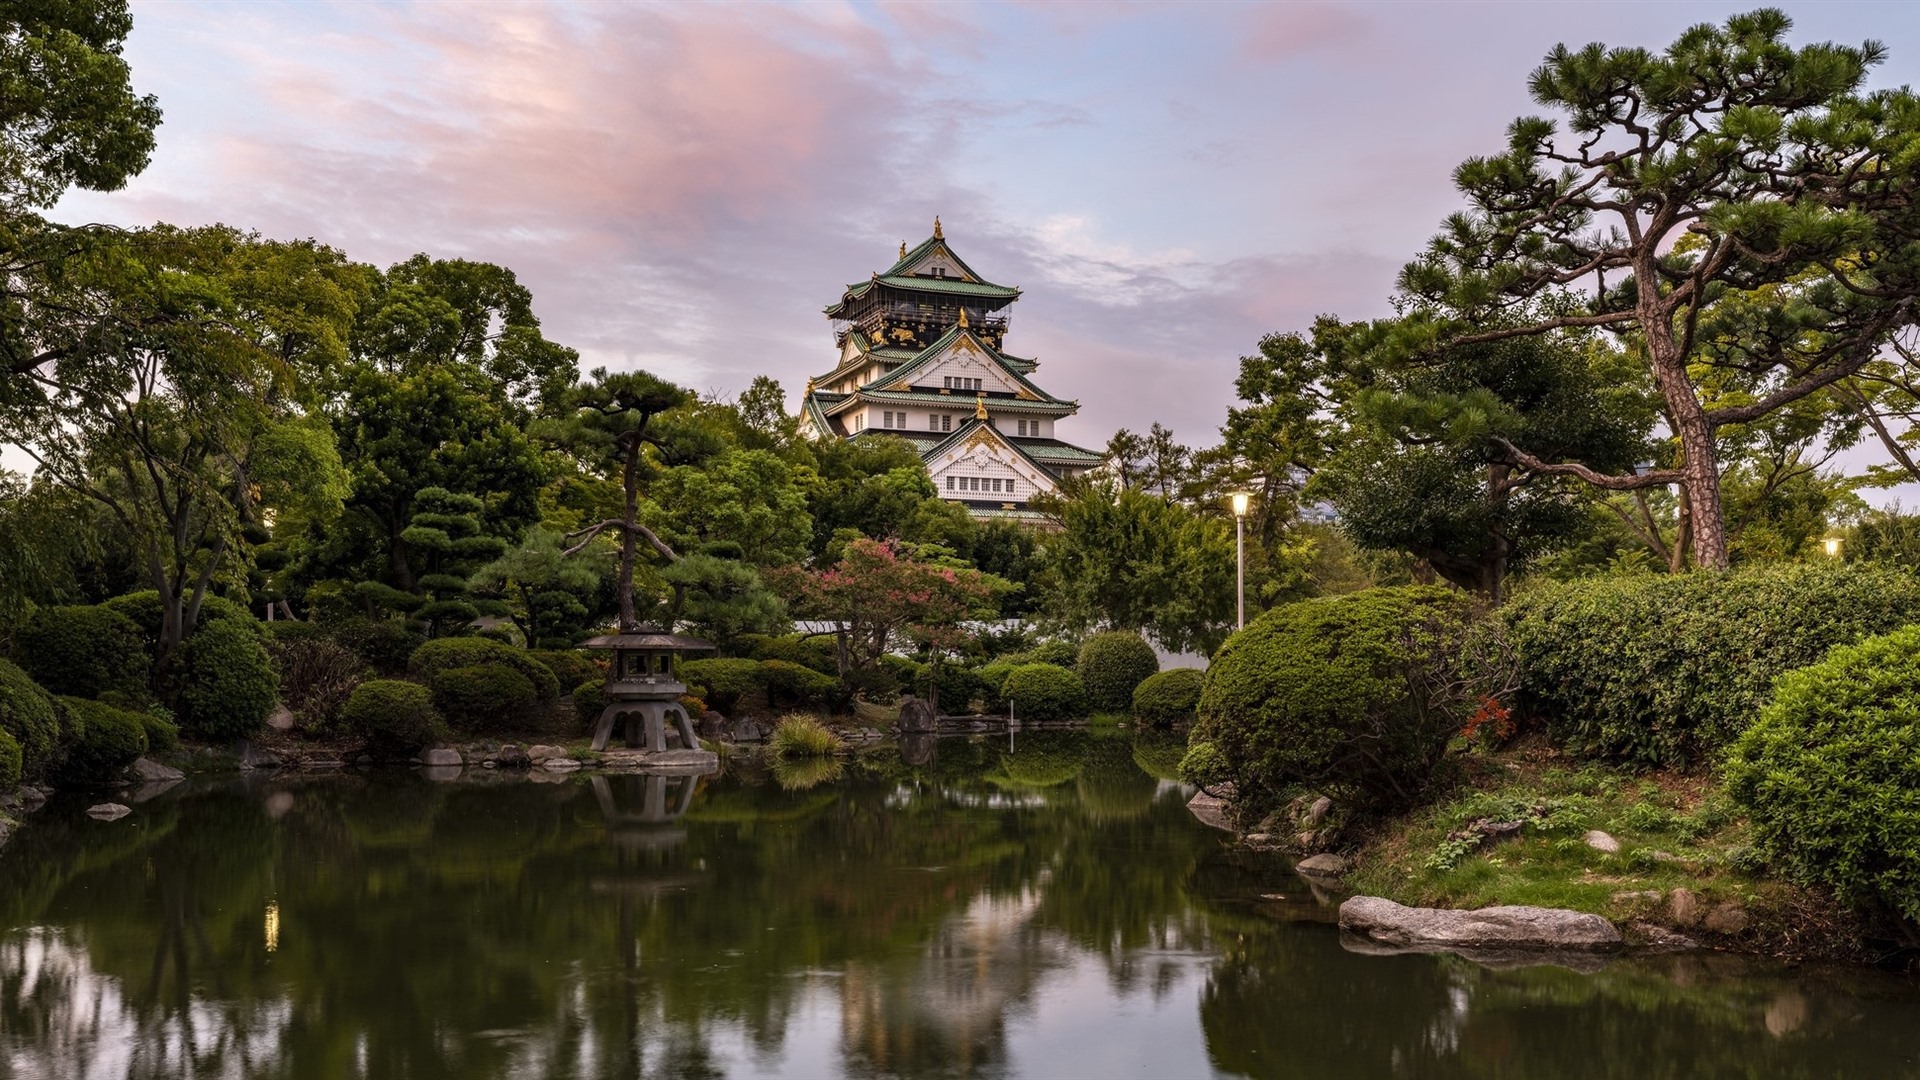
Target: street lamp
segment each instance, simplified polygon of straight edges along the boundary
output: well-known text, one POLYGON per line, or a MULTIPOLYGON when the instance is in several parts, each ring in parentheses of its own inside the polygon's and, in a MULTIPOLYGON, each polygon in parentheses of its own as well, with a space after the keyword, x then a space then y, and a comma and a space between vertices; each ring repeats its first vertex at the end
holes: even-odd
POLYGON ((1236 629, 1243 629, 1245 624, 1244 572, 1245 568, 1244 549, 1244 520, 1250 503, 1250 494, 1243 491, 1231 493, 1231 503, 1236 522, 1237 579, 1236 585, 1237 603, 1237 620, 1236 629))
POLYGON ((1836 558, 1840 556, 1843 542, 1842 538, 1830 536, 1823 541, 1824 553, 1830 558, 1836 558))

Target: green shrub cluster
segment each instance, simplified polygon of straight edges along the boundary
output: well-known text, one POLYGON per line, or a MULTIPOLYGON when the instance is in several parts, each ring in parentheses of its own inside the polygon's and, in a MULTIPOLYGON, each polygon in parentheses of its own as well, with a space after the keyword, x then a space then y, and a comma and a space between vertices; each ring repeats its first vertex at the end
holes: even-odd
POLYGON ((1002 685, 1001 695, 1012 704, 1016 719, 1042 722, 1077 719, 1088 714, 1089 706, 1087 691, 1079 675, 1066 667, 1045 663, 1030 663, 1017 666, 1010 671, 1002 685))
POLYGON ((975 700, 986 696, 986 685, 979 669, 947 661, 939 664, 936 672, 933 665, 927 665, 913 684, 914 692, 922 698, 933 699, 936 688, 939 708, 950 715, 967 712, 975 700))
POLYGON ((1126 711, 1130 708, 1135 688, 1160 670, 1157 655, 1150 644, 1138 633, 1126 631, 1108 631, 1093 635, 1080 647, 1074 667, 1085 685, 1091 706, 1095 711, 1113 713, 1126 711))
POLYGON ((262 637, 250 620, 228 619, 202 624, 186 642, 180 658, 181 688, 178 698, 181 720, 186 729, 209 741, 223 741, 249 736, 261 727, 277 702, 278 680, 262 637))
POLYGON ((588 679, 577 686, 571 692, 576 715, 583 725, 593 725, 606 705, 605 678, 588 679))
POLYGON ((1205 680, 1205 672, 1191 668, 1177 668, 1154 674, 1140 683, 1133 692, 1131 706, 1134 717, 1142 722, 1162 726, 1193 719, 1205 680))
POLYGON ((99 701, 70 696, 59 699, 66 715, 66 746, 64 756, 53 776, 60 784, 82 786, 103 786, 120 780, 126 768, 148 750, 145 716, 99 701))
POLYGON ((438 740, 442 734, 442 723, 426 686, 404 680, 374 679, 361 683, 352 693, 340 714, 340 722, 348 731, 365 740, 370 747, 382 752, 411 752, 438 740))
POLYGON ((760 662, 741 658, 716 658, 681 662, 679 666, 680 680, 690 687, 702 687, 706 692, 701 696, 717 710, 729 716, 733 715, 743 697, 761 691, 764 687, 764 672, 760 662))
POLYGON ((1470 601, 1443 587, 1376 588, 1272 609, 1229 640, 1214 658, 1198 706, 1190 779, 1208 786, 1231 780, 1242 814, 1254 819, 1282 803, 1292 789, 1309 786, 1361 811, 1395 810, 1413 805, 1431 782, 1447 746, 1477 704, 1455 689, 1464 674, 1458 670, 1469 627, 1470 601))
POLYGON ((496 665, 514 669, 532 684, 537 702, 551 701, 560 695, 560 683, 553 671, 523 650, 495 640, 477 637, 451 637, 432 640, 418 647, 409 658, 408 668, 414 674, 430 681, 435 674, 449 669, 496 665))
POLYGON ((19 742, 6 730, 0 728, 0 791, 9 791, 21 780, 22 763, 22 751, 19 742))
POLYGON ((559 687, 573 687, 590 678, 605 678, 605 666, 593 656, 584 650, 570 649, 543 649, 529 651, 528 656, 547 667, 555 676, 559 687))
POLYGON ((748 657, 762 661, 777 660, 801 665, 821 673, 838 677, 837 646, 833 636, 806 636, 795 634, 774 636, 747 634, 736 639, 735 646, 748 657))
POLYGON ((1003 658, 987 663, 974 671, 979 681, 984 710, 991 714, 1005 713, 1006 701, 1003 691, 1006 680, 1013 670, 1021 665, 1017 662, 1003 658))
POLYGON ((1055 640, 1042 643, 1024 652, 1010 654, 999 658, 1016 666, 1034 663, 1044 663, 1067 668, 1073 668, 1078 660, 1080 648, 1076 643, 1065 640, 1055 640))
POLYGON ((1876 564, 1770 564, 1723 572, 1596 578, 1533 590, 1516 599, 1501 613, 1521 669, 1517 711, 1524 722, 1544 723, 1550 735, 1570 752, 1632 764, 1676 766, 1702 762, 1740 733, 1764 705, 1775 677, 1817 661, 1831 645, 1849 644, 1920 620, 1920 579, 1876 564))
POLYGON ((1885 906, 1912 924, 1920 924, 1920 627, 1911 627, 1832 650, 1822 662, 1784 675, 1775 684, 1772 701, 1730 747, 1724 770, 1730 794, 1748 812, 1760 851, 1774 864, 1800 880, 1826 886, 1845 901, 1870 908, 1885 906))
POLYGON ((357 653, 368 666, 382 675, 397 675, 407 672, 410 658, 427 640, 423 635, 409 628, 402 619, 373 620, 356 617, 331 625, 331 636, 342 645, 357 653))
POLYGON ((541 700, 533 683, 523 672, 505 664, 485 663, 433 671, 429 681, 432 700, 443 720, 457 732, 474 732, 497 728, 523 715, 541 700))
POLYGON ((807 667, 783 660, 769 660, 760 662, 761 677, 770 707, 803 706, 822 706, 830 702, 838 686, 837 679, 807 667))
POLYGON ((37 609, 16 633, 13 652, 20 666, 39 685, 56 695, 96 697, 104 691, 115 690, 137 694, 145 692, 153 662, 140 627, 125 615, 106 606, 58 606, 37 609))
MULTIPOLYGON (((123 615, 136 625, 150 648, 159 642, 164 628, 164 608, 158 591, 146 590, 109 599, 99 606, 123 615)), ((189 636, 200 628, 217 622, 236 622, 257 634, 262 633, 263 625, 241 606, 220 596, 210 594, 203 597, 195 626, 189 629, 189 636)))

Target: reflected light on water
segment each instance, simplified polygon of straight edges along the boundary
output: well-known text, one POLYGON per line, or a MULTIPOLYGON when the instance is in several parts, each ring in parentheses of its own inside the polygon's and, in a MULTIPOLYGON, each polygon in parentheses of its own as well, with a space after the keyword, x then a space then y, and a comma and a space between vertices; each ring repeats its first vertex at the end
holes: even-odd
POLYGON ((264 945, 267 952, 271 953, 277 951, 279 943, 280 929, 280 912, 277 900, 271 900, 266 903, 263 922, 264 926, 264 945))

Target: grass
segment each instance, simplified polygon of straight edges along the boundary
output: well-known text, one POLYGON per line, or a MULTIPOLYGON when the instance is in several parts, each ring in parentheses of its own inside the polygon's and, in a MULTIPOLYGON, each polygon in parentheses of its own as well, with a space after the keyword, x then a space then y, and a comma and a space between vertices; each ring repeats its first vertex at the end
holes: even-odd
POLYGON ((1657 916, 1669 891, 1685 886, 1709 902, 1734 901, 1755 912, 1787 903, 1789 887, 1764 877, 1751 847, 1748 827, 1717 786, 1708 778, 1628 773, 1592 766, 1572 768, 1547 751, 1480 761, 1470 784, 1436 806, 1387 825, 1360 854, 1349 888, 1415 905, 1471 908, 1495 904, 1525 904, 1587 911, 1618 920, 1657 916), (1448 839, 1480 819, 1525 822, 1515 839, 1479 843, 1448 839), (1605 831, 1621 843, 1617 854, 1596 850, 1583 839, 1589 830, 1605 831))
POLYGON ((816 717, 800 714, 792 714, 778 720, 768 741, 769 749, 776 758, 828 757, 843 752, 846 747, 841 738, 816 717))

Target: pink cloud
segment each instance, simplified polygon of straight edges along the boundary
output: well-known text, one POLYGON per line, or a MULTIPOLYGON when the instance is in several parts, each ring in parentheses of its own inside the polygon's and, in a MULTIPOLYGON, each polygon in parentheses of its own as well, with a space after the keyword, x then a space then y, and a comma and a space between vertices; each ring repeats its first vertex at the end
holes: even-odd
POLYGON ((1372 36, 1375 29, 1373 21, 1352 6, 1316 3, 1260 4, 1246 16, 1241 51, 1246 58, 1263 63, 1276 63, 1317 52, 1346 48, 1372 36))

